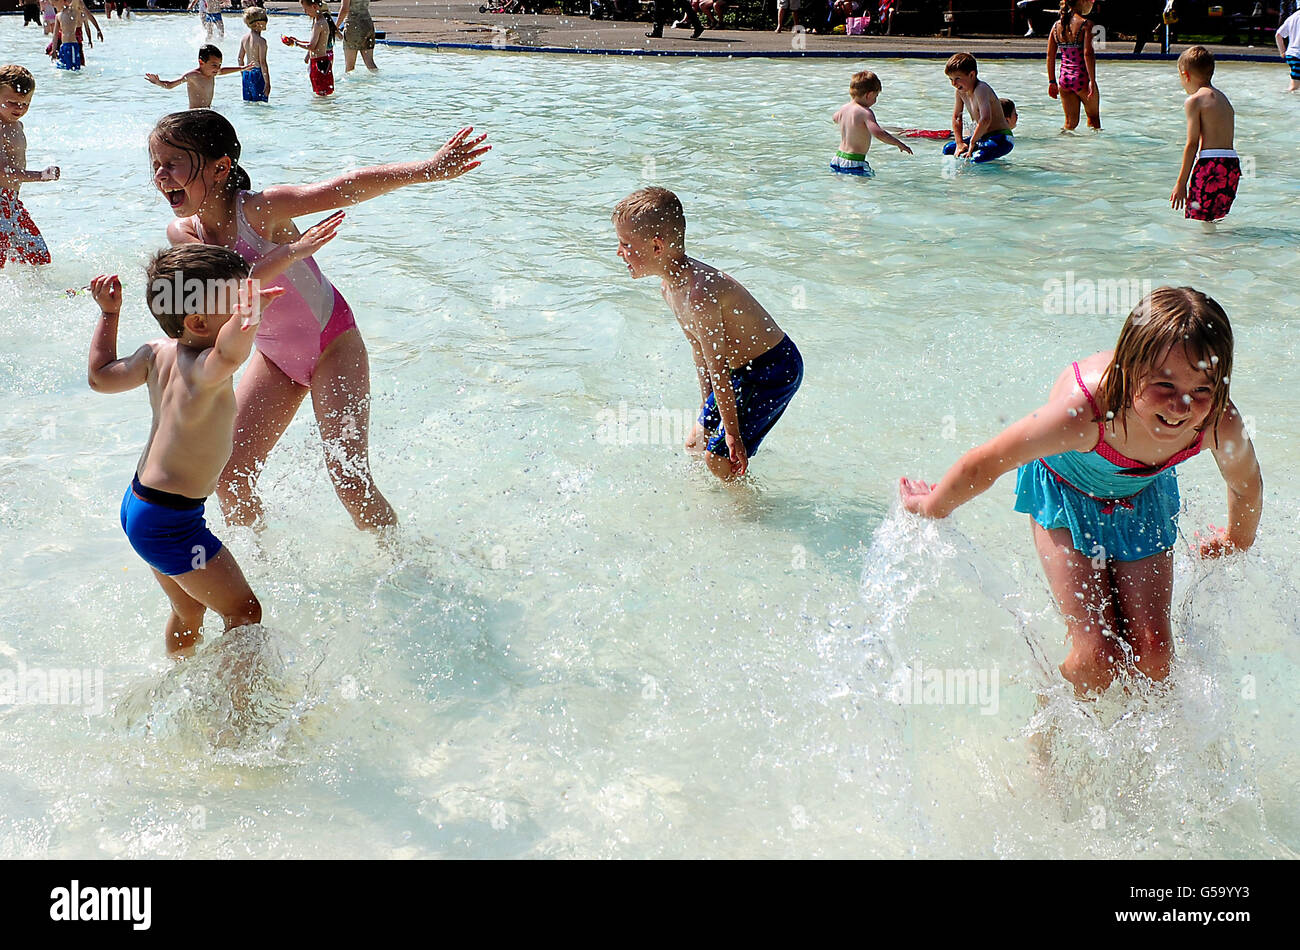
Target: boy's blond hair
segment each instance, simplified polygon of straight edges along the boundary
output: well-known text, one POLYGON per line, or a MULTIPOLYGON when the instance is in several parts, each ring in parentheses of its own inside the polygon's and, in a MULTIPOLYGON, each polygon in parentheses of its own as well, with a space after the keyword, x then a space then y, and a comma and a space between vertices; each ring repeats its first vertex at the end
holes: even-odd
POLYGON ((260 6, 253 6, 245 9, 243 15, 243 20, 246 26, 251 27, 254 23, 261 22, 265 23, 268 22, 268 15, 266 9, 260 6))
POLYGON ((872 92, 880 93, 883 88, 878 77, 871 70, 863 70, 853 75, 850 84, 850 92, 852 97, 856 99, 872 92))
POLYGON ((0 67, 0 87, 8 86, 20 95, 27 95, 33 93, 35 86, 35 80, 33 74, 21 65, 12 64, 0 67))
POLYGON ((661 187, 652 186, 635 191, 616 204, 611 217, 613 221, 625 224, 639 235, 646 237, 660 236, 671 246, 684 248, 686 224, 682 205, 678 197, 671 191, 661 187))
POLYGON ((963 52, 954 54, 948 61, 945 67, 945 75, 951 75, 955 72, 970 73, 977 73, 977 63, 972 54, 963 52))
POLYGON ((1185 50, 1180 56, 1178 62, 1179 71, 1207 80, 1212 79, 1215 67, 1214 55, 1207 48, 1198 45, 1185 50))

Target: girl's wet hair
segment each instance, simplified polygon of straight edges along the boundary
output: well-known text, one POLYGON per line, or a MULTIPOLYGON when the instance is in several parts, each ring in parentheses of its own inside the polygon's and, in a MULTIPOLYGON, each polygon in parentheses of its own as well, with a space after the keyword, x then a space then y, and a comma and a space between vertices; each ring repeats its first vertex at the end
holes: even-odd
POLYGON ((209 109, 194 109, 170 114, 159 120, 150 136, 150 141, 157 141, 187 153, 193 159, 193 173, 189 181, 198 176, 208 162, 227 157, 233 162, 225 187, 230 191, 251 189, 251 179, 239 163, 241 146, 234 128, 221 114, 209 109))
POLYGON ((1233 356, 1233 335, 1226 313, 1212 298, 1190 287, 1161 287, 1146 296, 1129 315, 1117 341, 1112 360, 1104 373, 1096 395, 1098 404, 1107 420, 1123 418, 1124 410, 1132 406, 1134 397, 1151 375, 1154 369, 1174 347, 1180 346, 1191 365, 1204 371, 1214 386, 1211 411, 1200 429, 1212 428, 1217 439, 1217 426, 1228 405, 1233 356))

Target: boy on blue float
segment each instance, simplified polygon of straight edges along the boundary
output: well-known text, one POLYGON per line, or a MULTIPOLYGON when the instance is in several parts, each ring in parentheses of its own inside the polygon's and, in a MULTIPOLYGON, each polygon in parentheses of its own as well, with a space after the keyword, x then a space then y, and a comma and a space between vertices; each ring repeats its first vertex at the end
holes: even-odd
POLYGON ((617 204, 611 216, 619 242, 618 253, 634 279, 646 276, 661 277, 661 291, 691 345, 700 383, 702 406, 697 421, 684 445, 690 454, 703 456, 712 474, 725 481, 742 477, 748 469, 748 460, 787 407, 802 382, 803 364, 799 351, 764 308, 734 278, 685 254, 685 217, 679 198, 666 188, 648 187, 629 195, 617 204))
POLYGON ((960 53, 952 55, 945 68, 945 72, 956 91, 955 107, 952 119, 953 141, 944 146, 943 155, 966 157, 976 163, 983 163, 1007 156, 1014 148, 1013 131, 1016 119, 1005 114, 1000 100, 990 85, 978 78, 976 61, 970 53, 960 53), (967 111, 976 125, 969 136, 963 135, 963 116, 967 111))

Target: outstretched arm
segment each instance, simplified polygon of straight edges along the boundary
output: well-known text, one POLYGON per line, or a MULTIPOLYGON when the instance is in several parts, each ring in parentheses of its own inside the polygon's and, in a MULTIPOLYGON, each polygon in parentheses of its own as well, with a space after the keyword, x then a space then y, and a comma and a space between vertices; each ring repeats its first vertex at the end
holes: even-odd
POLYGON ((490 146, 480 146, 487 134, 470 139, 471 128, 460 129, 432 158, 411 162, 396 163, 360 169, 327 181, 301 186, 274 186, 266 189, 252 201, 250 211, 273 225, 288 219, 324 212, 363 202, 410 184, 453 179, 482 164, 475 159, 489 151, 490 146))
POLYGON ((250 277, 261 283, 270 283, 280 276, 291 265, 312 255, 336 236, 337 230, 346 215, 343 211, 337 211, 310 228, 295 241, 277 246, 275 250, 259 259, 251 268, 250 277))
POLYGON ((100 275, 92 280, 90 288, 94 299, 101 311, 92 339, 89 360, 88 382, 92 390, 103 393, 123 392, 146 383, 153 354, 152 346, 145 344, 128 357, 118 359, 116 350, 118 325, 121 303, 121 285, 117 276, 100 275))
POLYGON ((904 507, 909 511, 933 518, 945 518, 958 507, 987 490, 1001 475, 1038 458, 1070 450, 1085 451, 1095 446, 1097 438, 1096 423, 1063 400, 1055 400, 1013 424, 993 439, 965 453, 935 485, 904 478, 900 480, 900 495, 904 507))
POLYGON ((187 81, 188 74, 175 80, 161 80, 157 74, 144 74, 145 78, 153 84, 168 89, 172 89, 187 81))
POLYGON ((874 117, 874 112, 868 110, 865 122, 868 131, 875 137, 891 145, 908 154, 913 154, 912 149, 882 127, 874 117))
POLYGON ((1262 476, 1249 434, 1236 407, 1230 403, 1220 422, 1213 453, 1228 490, 1228 528, 1200 541, 1198 553, 1202 557, 1213 557, 1248 549, 1254 542, 1262 513, 1263 493, 1262 476))

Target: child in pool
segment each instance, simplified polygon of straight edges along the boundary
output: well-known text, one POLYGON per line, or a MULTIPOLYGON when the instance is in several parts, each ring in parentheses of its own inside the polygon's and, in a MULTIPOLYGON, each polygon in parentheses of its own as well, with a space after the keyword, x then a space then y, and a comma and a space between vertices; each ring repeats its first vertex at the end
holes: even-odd
POLYGON ((268 102, 271 87, 268 58, 268 45, 262 34, 268 26, 268 15, 264 8, 257 6, 245 9, 243 19, 250 32, 241 41, 238 63, 242 66, 250 66, 243 76, 243 100, 268 102))
POLYGON ((204 10, 201 17, 205 30, 206 41, 212 42, 214 30, 220 38, 224 39, 224 23, 222 15, 222 10, 225 5, 226 0, 192 0, 187 9, 194 12, 201 4, 204 10))
POLYGON ((964 455, 935 486, 902 478, 899 491, 906 510, 939 519, 992 486, 999 476, 1018 467, 1015 510, 1031 514, 1036 549, 1066 626, 1072 649, 1059 669, 1080 695, 1106 689, 1125 665, 1153 681, 1167 677, 1173 654, 1170 618, 1172 567, 1179 499, 1173 466, 1209 447, 1228 487, 1228 528, 1199 541, 1200 557, 1216 557, 1252 546, 1262 510, 1263 483, 1252 445, 1228 390, 1233 358, 1233 339, 1227 316, 1216 302, 1191 288, 1161 287, 1142 301, 1125 322, 1114 351, 1097 353, 1066 368, 1056 380, 1046 405, 964 455))
POLYGON ((323 0, 299 0, 305 14, 313 19, 313 29, 309 41, 304 42, 293 37, 282 36, 283 44, 308 50, 304 60, 308 65, 309 77, 313 91, 318 96, 328 96, 334 92, 333 61, 333 47, 338 31, 323 0))
POLYGON ((81 17, 71 0, 55 0, 56 12, 55 26, 52 40, 47 49, 59 69, 77 71, 83 68, 85 62, 83 46, 81 39, 81 17))
POLYGON ((1235 112, 1227 97, 1211 83, 1215 65, 1213 55, 1203 46, 1194 46, 1183 52, 1177 63, 1184 90, 1189 94, 1185 102, 1187 121, 1187 139, 1178 178, 1171 196, 1171 206, 1176 210, 1186 205, 1185 218, 1201 221, 1205 231, 1216 230, 1216 223, 1228 214, 1235 199, 1241 175, 1240 160, 1234 148, 1235 112))
POLYGON ((1279 54, 1288 66, 1290 78, 1288 92, 1295 92, 1300 89, 1300 9, 1293 13, 1278 27, 1275 36, 1279 54))
POLYGON ((219 48, 210 44, 199 47, 197 67, 176 80, 167 81, 161 80, 157 74, 145 74, 145 78, 150 82, 165 89, 171 89, 183 83, 187 85, 189 109, 210 108, 213 100, 215 85, 215 77, 238 73, 256 68, 252 66, 222 67, 223 55, 219 48))
MULTIPOLYGON (((951 129, 936 130, 914 129, 899 129, 894 134, 903 137, 914 137, 941 140, 952 139, 953 133, 951 129)), ((1008 128, 1014 131, 1018 123, 1018 114, 1014 101, 1008 98, 1003 97, 999 99, 1008 128)))
POLYGON ((880 126, 874 115, 873 108, 883 88, 878 78, 872 71, 860 71, 853 76, 850 83, 850 101, 834 112, 833 121, 840 126, 841 144, 830 164, 831 171, 870 178, 875 176, 866 158, 874 135, 910 155, 912 150, 880 126))
POLYGON ((999 99, 990 85, 978 79, 976 59, 969 53, 953 54, 945 67, 945 74, 957 92, 952 122, 954 140, 943 147, 943 155, 966 157, 976 163, 984 163, 1006 156, 1014 147, 1012 129, 1004 113, 999 99), (976 124, 969 138, 963 135, 963 115, 968 111, 976 124))
POLYGON ((91 294, 102 311, 91 342, 88 383, 97 392, 118 393, 147 384, 154 415, 150 435, 121 504, 121 523, 134 550, 149 564, 172 605, 165 629, 166 650, 175 657, 191 654, 202 639, 199 632, 207 608, 222 614, 226 630, 261 621, 261 606, 230 551, 207 529, 203 506, 230 454, 235 420, 234 373, 250 355, 262 304, 284 291, 256 291, 245 261, 225 248, 188 246, 159 252, 148 265, 149 306, 167 338, 146 343, 129 356, 117 357, 117 331, 123 295, 117 276, 100 275, 91 282, 91 294))
POLYGON ((35 79, 27 69, 18 65, 0 66, 0 270, 8 260, 28 264, 47 264, 52 260, 44 239, 19 198, 19 190, 22 184, 57 180, 60 176, 60 167, 51 166, 41 170, 28 170, 25 132, 21 119, 29 110, 35 87, 35 79))
POLYGON ((750 457, 785 410, 802 382, 803 364, 798 349, 762 306, 732 277, 684 254, 685 218, 679 198, 667 189, 651 187, 632 193, 617 204, 611 216, 619 244, 618 253, 634 279, 649 276, 661 277, 661 291, 692 347, 703 401, 698 419, 684 446, 693 455, 703 454, 710 471, 725 482, 745 475, 750 457))
MULTIPOLYGON (((262 466, 309 391, 326 451, 326 465, 338 496, 359 528, 377 530, 396 524, 397 516, 372 479, 368 457, 369 367, 366 349, 348 304, 309 257, 289 256, 257 270, 256 276, 267 283, 282 272, 287 293, 260 328, 256 351, 239 382, 235 448, 216 488, 229 524, 260 524, 263 508, 254 488, 262 466)), ((407 185, 453 179, 478 166, 486 135, 470 139, 471 129, 461 129, 432 158, 359 169, 322 182, 252 191, 248 174, 241 165, 241 147, 233 126, 212 110, 195 110, 163 117, 149 136, 154 185, 169 203, 175 217, 167 229, 172 244, 201 243, 233 248, 254 266, 275 255, 299 236, 293 219, 359 203, 407 185)))
POLYGON ((1093 25, 1086 17, 1092 12, 1093 0, 1060 0, 1060 18, 1050 31, 1047 49, 1048 91, 1051 98, 1060 98, 1066 120, 1062 131, 1071 131, 1077 128, 1081 102, 1087 114, 1088 127, 1095 130, 1101 129, 1093 36, 1093 25), (1058 85, 1055 64, 1058 48, 1062 56, 1058 85))

